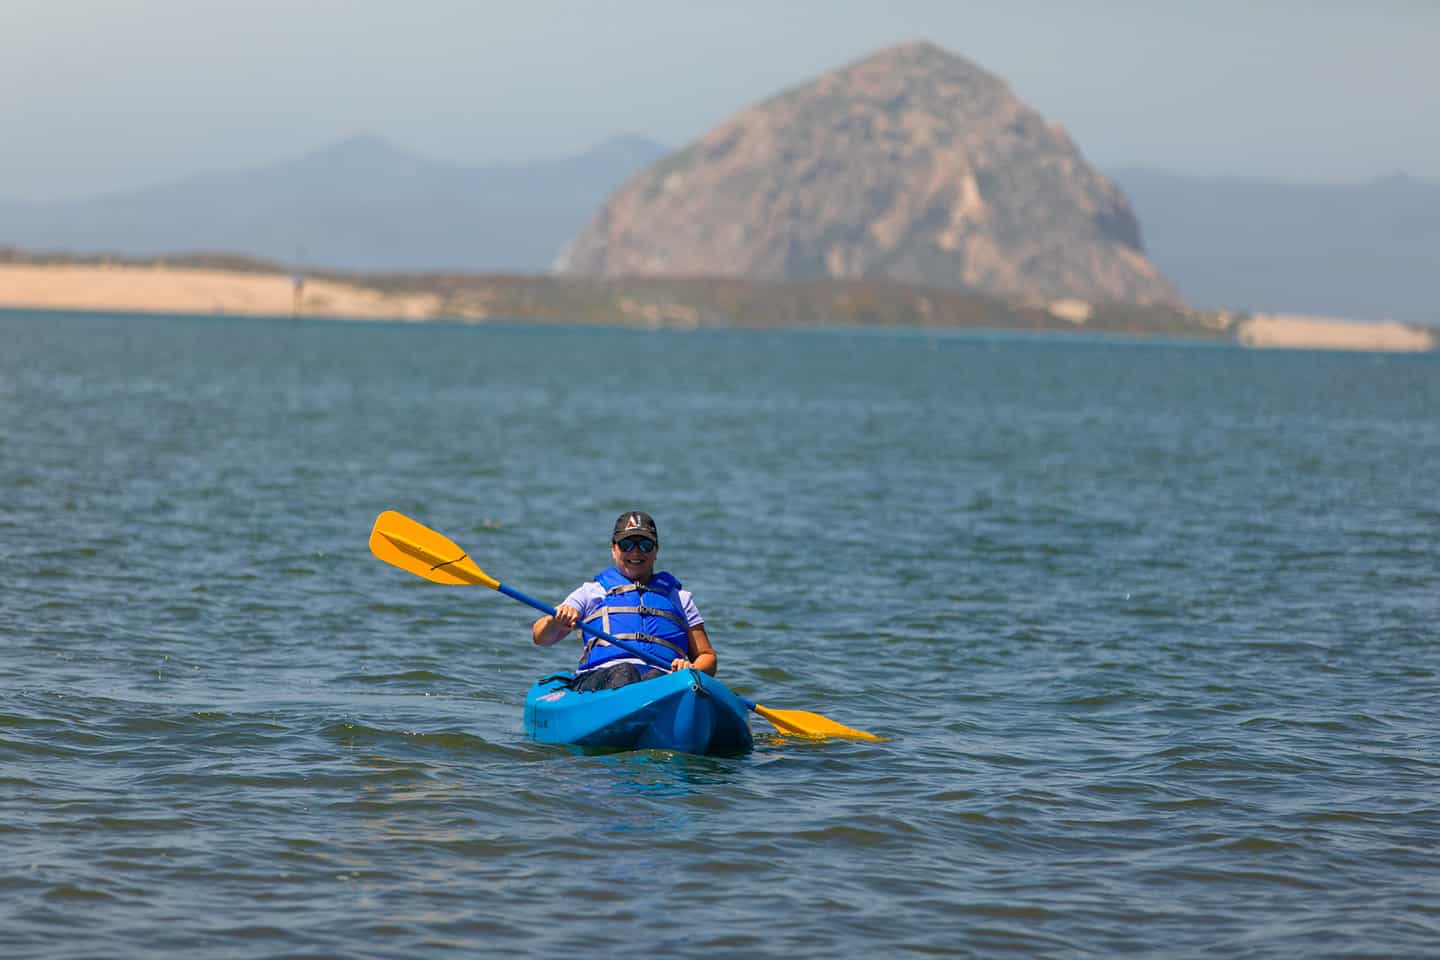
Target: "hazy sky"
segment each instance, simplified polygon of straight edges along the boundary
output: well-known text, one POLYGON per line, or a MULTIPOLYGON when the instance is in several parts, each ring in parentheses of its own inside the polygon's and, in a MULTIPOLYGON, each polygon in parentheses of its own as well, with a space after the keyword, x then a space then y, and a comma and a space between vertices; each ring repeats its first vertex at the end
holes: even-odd
POLYGON ((1398 171, 1440 181, 1440 0, 1108 0, 973 2, 966 0, 574 0, 0 0, 0 199, 57 199, 137 186, 194 172, 287 159, 344 136, 370 131, 425 155, 467 163, 572 154, 615 133, 634 132, 680 146, 750 104, 896 42, 926 38, 1006 79, 1020 98, 1067 129, 1088 159, 1102 167, 1141 165, 1202 175, 1255 175, 1288 180, 1361 180, 1398 171))

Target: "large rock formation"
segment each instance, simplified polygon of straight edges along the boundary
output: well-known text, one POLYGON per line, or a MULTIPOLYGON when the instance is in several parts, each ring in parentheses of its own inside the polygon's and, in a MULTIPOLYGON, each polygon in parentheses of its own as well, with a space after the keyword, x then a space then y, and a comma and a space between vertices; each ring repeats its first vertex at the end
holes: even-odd
POLYGON ((1149 304, 1177 302, 1174 289, 1143 254, 1138 224, 1125 198, 1112 183, 1088 166, 1066 134, 1016 98, 1001 79, 929 43, 911 43, 888 49, 748 109, 627 181, 554 264, 560 272, 599 274, 733 275, 791 279, 880 277, 938 287, 972 289, 1033 303, 1064 297, 1149 304))

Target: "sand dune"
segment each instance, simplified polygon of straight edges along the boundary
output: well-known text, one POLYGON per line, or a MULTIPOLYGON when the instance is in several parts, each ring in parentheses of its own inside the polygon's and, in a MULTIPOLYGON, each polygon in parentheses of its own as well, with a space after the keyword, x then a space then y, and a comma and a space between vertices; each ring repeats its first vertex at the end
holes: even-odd
POLYGON ((434 316, 441 301, 436 295, 390 296, 358 286, 322 280, 306 280, 298 291, 291 277, 281 273, 265 274, 212 269, 130 266, 0 264, 0 306, 48 309, 109 310, 162 313, 188 313, 286 316, 296 313, 313 316, 420 320, 434 316))
POLYGON ((1416 352, 1434 350, 1437 344, 1435 332, 1413 328, 1394 322, 1368 323, 1332 318, 1284 314, 1255 314, 1239 326, 1237 336, 1242 345, 1263 348, 1320 349, 1382 352, 1416 352))

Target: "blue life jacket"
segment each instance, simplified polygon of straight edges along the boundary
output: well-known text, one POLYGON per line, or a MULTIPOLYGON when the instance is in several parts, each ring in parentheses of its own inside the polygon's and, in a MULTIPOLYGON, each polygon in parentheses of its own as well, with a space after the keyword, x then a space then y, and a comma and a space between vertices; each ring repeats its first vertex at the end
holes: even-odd
MULTIPOLYGON (((682 584, 668 572, 655 573, 646 584, 638 584, 628 579, 612 566, 594 577, 606 591, 602 606, 583 622, 654 656, 657 661, 666 664, 677 657, 688 658, 689 638, 687 621, 677 595, 682 584)), ((612 660, 634 658, 634 654, 587 634, 587 642, 577 670, 589 669, 612 660)))

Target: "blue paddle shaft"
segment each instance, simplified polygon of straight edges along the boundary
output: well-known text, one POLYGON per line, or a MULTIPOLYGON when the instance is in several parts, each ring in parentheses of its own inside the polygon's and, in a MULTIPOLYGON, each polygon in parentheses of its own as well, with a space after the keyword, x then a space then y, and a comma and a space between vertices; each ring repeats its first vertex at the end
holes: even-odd
MULTIPOLYGON (((601 630, 582 623, 578 625, 581 630, 607 642, 664 670, 670 670, 670 662, 631 645, 601 630)), ((553 616, 557 613, 556 608, 533 598, 500 582, 496 588, 501 593, 553 616)))

